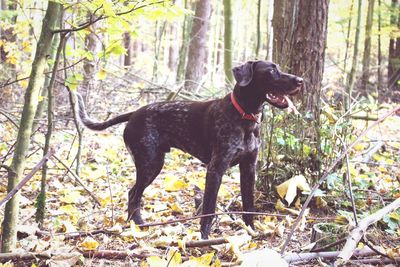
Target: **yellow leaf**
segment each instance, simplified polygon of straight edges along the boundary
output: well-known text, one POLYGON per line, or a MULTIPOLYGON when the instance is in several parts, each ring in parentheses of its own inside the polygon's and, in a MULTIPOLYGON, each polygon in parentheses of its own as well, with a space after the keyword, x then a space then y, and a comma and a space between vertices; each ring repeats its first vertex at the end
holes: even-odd
POLYGON ((199 257, 191 257, 190 260, 194 263, 199 264, 194 266, 210 266, 211 263, 214 256, 214 252, 212 252, 203 255, 199 257))
POLYGON ((107 74, 107 73, 102 67, 96 75, 97 79, 100 80, 104 80, 106 78, 107 74))
POLYGON ((311 190, 307 182, 305 177, 302 175, 297 175, 277 186, 276 189, 281 198, 285 198, 285 199, 288 203, 288 205, 290 205, 296 196, 297 192, 297 188, 304 192, 305 191, 311 191, 311 190))
POLYGON ((22 45, 23 47, 23 51, 26 52, 31 52, 32 49, 29 41, 24 41, 22 45))
POLYGON ((79 246, 82 250, 89 251, 96 250, 98 248, 99 244, 96 240, 89 236, 88 235, 80 244, 79 242, 79 246))
POLYGON ((27 79, 23 80, 22 80, 17 83, 23 88, 27 88, 28 84, 29 83, 27 79))
POLYGON ((213 264, 210 266, 215 267, 221 267, 222 266, 220 261, 218 257, 213 264))
POLYGON ((286 211, 286 208, 283 203, 280 199, 278 199, 275 205, 275 209, 278 211, 286 211))
POLYGON ((327 207, 327 203, 322 197, 318 196, 316 198, 316 205, 318 208, 322 208, 327 207))
POLYGON ((69 205, 64 205, 59 208, 59 210, 67 214, 68 215, 74 215, 80 212, 72 205, 68 204, 69 205))
POLYGON ((8 63, 14 65, 16 65, 17 61, 17 58, 13 55, 8 55, 6 61, 8 63))
POLYGON ((388 171, 385 167, 381 166, 378 166, 378 170, 383 173, 388 173, 388 171))
POLYGON ((354 150, 358 151, 362 151, 366 149, 367 147, 366 143, 357 143, 357 144, 353 146, 354 150))
POLYGON ((182 263, 182 261, 181 254, 176 250, 178 249, 174 248, 170 250, 169 251, 167 257, 169 264, 168 266, 174 267, 177 266, 182 263))
POLYGON ((147 258, 146 261, 149 267, 164 267, 168 265, 168 262, 164 259, 161 258, 157 256, 151 256, 147 258))
POLYGON ((174 202, 171 206, 171 210, 176 213, 182 214, 183 212, 182 208, 180 206, 177 202, 174 202))
POLYGON ((165 186, 165 190, 171 192, 180 190, 186 188, 188 185, 178 177, 176 176, 168 176, 170 175, 166 176, 164 182, 165 186))
POLYGON ((65 203, 70 204, 76 203, 78 199, 79 199, 81 195, 79 191, 67 190, 64 191, 64 196, 60 197, 60 201, 65 203))

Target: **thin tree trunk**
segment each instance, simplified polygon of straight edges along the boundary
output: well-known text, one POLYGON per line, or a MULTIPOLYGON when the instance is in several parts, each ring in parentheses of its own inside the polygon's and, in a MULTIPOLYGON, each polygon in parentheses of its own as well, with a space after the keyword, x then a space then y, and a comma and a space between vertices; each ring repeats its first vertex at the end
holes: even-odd
MULTIPOLYGON (((55 60, 50 80, 48 86, 44 90, 48 90, 48 97, 47 120, 47 132, 45 136, 45 144, 44 148, 43 155, 45 155, 49 152, 52 133, 53 132, 54 102, 53 90, 57 73, 57 69, 59 64, 61 54, 64 44, 65 39, 65 35, 62 35, 61 38, 52 42, 57 42, 58 46, 55 58, 55 60)), ((37 198, 37 202, 36 221, 41 225, 43 225, 45 212, 46 193, 47 177, 47 170, 48 172, 47 162, 45 162, 42 168, 41 191, 37 198)))
POLYGON ((225 0, 223 1, 224 9, 224 69, 226 77, 227 80, 229 84, 233 84, 234 78, 233 80, 232 67, 232 11, 231 0, 225 0))
POLYGON ((348 26, 347 28, 346 43, 345 54, 343 62, 343 70, 346 71, 347 63, 348 52, 350 44, 350 39, 351 27, 353 15, 354 5, 354 0, 351 1, 351 2, 349 14, 348 26))
POLYGON ((348 73, 346 88, 347 92, 347 96, 345 104, 345 109, 348 110, 350 109, 352 93, 353 91, 355 81, 355 77, 357 68, 358 60, 358 48, 360 36, 361 15, 362 13, 362 0, 358 0, 358 6, 357 21, 355 37, 353 54, 352 61, 352 65, 349 75, 348 73))
MULTIPOLYGON (((388 75, 387 79, 388 83, 387 86, 390 92, 392 90, 392 99, 395 101, 400 101, 400 84, 398 82, 400 79, 400 37, 396 38, 392 36, 389 42, 389 47, 388 70, 388 75), (395 95, 399 94, 398 96, 395 95)), ((398 11, 399 5, 398 0, 392 0, 391 7, 390 25, 394 28, 400 27, 400 16, 398 11)))
POLYGON ((381 36, 381 0, 378 0, 378 33, 379 31, 378 38, 378 67, 377 71, 378 81, 377 91, 378 93, 382 92, 383 79, 382 76, 382 55, 381 36))
POLYGON ((361 89, 364 93, 364 95, 367 95, 369 90, 368 90, 367 86, 369 78, 370 59, 371 49, 371 35, 373 23, 373 16, 374 6, 375 0, 369 0, 367 15, 366 21, 365 34, 364 49, 363 62, 363 66, 361 82, 361 89))
POLYGON ((258 57, 261 44, 261 32, 260 28, 261 28, 260 24, 261 20, 261 10, 262 0, 258 0, 257 5, 257 16, 256 33, 256 42, 255 55, 257 59, 258 57))
POLYGON ((125 32, 124 35, 124 46, 127 52, 126 53, 124 56, 124 66, 128 66, 132 65, 133 61, 132 60, 133 54, 132 56, 133 52, 132 38, 130 33, 129 32, 125 32))
POLYGON ((207 51, 208 33, 209 27, 208 27, 211 11, 211 0, 198 0, 196 6, 195 15, 193 20, 191 32, 190 37, 190 42, 188 52, 188 59, 186 67, 185 80, 185 88, 190 91, 197 91, 197 90, 205 72, 205 64, 207 61, 207 51))
POLYGON ((179 60, 178 47, 176 41, 178 40, 178 36, 177 27, 175 23, 173 23, 169 25, 170 36, 169 39, 169 45, 168 50, 169 48, 168 57, 168 66, 170 71, 172 72, 176 72, 177 62, 178 58, 179 60))
MULTIPOLYGON (((189 30, 191 27, 192 21, 191 16, 187 15, 185 15, 182 27, 182 42, 179 53, 179 59, 177 69, 176 81, 179 82, 182 78, 184 74, 184 68, 186 64, 187 53, 189 40, 188 38, 189 34, 189 30)), ((188 8, 188 0, 185 0, 184 5, 187 10, 188 8)))
MULTIPOLYGON (((40 87, 43 83, 43 74, 47 60, 47 56, 50 52, 53 34, 52 31, 56 23, 61 7, 59 3, 50 1, 43 21, 41 34, 37 46, 35 57, 32 66, 29 83, 25 95, 25 100, 17 139, 16 148, 11 166, 11 172, 9 172, 7 190, 10 191, 18 184, 22 176, 26 161, 26 157, 29 147, 33 121, 37 107, 40 87)), ((2 252, 10 252, 15 248, 16 242, 17 225, 19 210, 19 199, 20 193, 17 193, 6 205, 2 227, 2 252)))
POLYGON ((266 51, 266 60, 272 60, 272 51, 271 49, 273 45, 273 31, 272 27, 273 11, 273 0, 268 0, 267 27, 267 35, 266 42, 267 40, 266 51))

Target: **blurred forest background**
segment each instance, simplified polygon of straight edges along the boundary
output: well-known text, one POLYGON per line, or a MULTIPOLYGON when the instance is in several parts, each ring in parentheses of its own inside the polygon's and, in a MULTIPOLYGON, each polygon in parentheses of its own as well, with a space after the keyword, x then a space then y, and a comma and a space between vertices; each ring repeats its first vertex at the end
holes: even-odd
MULTIPOLYGON (((297 188, 301 192, 304 184, 315 185, 333 163, 313 204, 321 213, 345 217, 348 224, 400 197, 400 166, 399 111, 352 146, 358 135, 369 126, 381 122, 381 116, 397 107, 400 100, 400 5, 398 0, 174 0, 113 1, 109 0, 78 1, 0 0, 0 196, 4 197, 32 170, 32 179, 7 204, 2 214, 2 252, 10 252, 17 248, 33 252, 48 250, 61 240, 50 240, 43 232, 52 230, 65 233, 113 227, 124 222, 127 190, 133 183, 132 163, 122 144, 122 126, 101 134, 82 131, 71 106, 75 101, 66 88, 79 91, 83 96, 90 116, 102 120, 156 101, 216 99, 230 93, 235 83, 230 69, 249 60, 260 59, 277 62, 282 70, 305 78, 302 94, 293 99, 301 115, 289 114, 266 105, 262 127, 262 151, 259 158, 257 188, 258 210, 287 212, 288 201, 278 205, 277 199, 285 195, 275 191, 276 186, 293 177, 303 177, 297 188), (36 234, 25 231, 31 240, 17 238, 18 224, 37 225, 36 234), (92 197, 99 205, 95 209, 92 197)), ((204 186, 196 178, 204 178, 204 168, 188 155, 173 150, 166 170, 163 174, 164 184, 154 188, 164 195, 165 190, 179 194, 173 198, 156 197, 152 189, 147 197, 152 199, 154 205, 147 210, 166 210, 162 217, 151 217, 150 221, 175 218, 177 214, 192 214, 191 205, 176 208, 172 203, 193 198, 193 185, 204 186), (190 188, 182 197, 177 188, 190 188), (158 209, 156 201, 171 203, 158 209), (185 185, 180 184, 173 179, 183 176, 185 185)), ((387 214, 373 240, 385 240, 391 234, 386 249, 400 240, 400 210, 387 214)), ((68 248, 78 245, 85 250, 97 249, 101 242, 94 240, 73 239, 62 244, 68 248)), ((238 208, 238 187, 222 196, 226 211, 238 208)), ((113 248, 126 247, 125 241, 144 238, 130 232, 116 244, 103 238, 102 247, 113 248)), ((189 251, 188 255, 197 256, 205 253, 189 251)), ((217 254, 220 259, 237 257, 217 254)), ((235 168, 228 176, 237 177, 235 168)), ((275 217, 276 228, 281 225, 275 217)))

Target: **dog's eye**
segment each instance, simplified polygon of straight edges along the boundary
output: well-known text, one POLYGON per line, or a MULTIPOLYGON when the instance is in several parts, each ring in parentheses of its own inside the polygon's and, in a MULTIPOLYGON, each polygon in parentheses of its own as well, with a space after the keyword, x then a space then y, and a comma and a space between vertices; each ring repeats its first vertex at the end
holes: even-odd
POLYGON ((276 74, 277 72, 275 69, 271 69, 270 72, 272 74, 276 74))

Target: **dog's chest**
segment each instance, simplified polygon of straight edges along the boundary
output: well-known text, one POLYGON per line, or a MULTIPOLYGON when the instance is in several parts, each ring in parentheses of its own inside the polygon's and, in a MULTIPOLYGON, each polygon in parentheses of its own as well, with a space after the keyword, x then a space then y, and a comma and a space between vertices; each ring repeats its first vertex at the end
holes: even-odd
POLYGON ((244 133, 242 145, 243 150, 242 151, 242 152, 247 153, 252 152, 258 149, 260 145, 260 131, 258 125, 257 127, 253 127, 249 129, 246 129, 246 131, 244 133))

